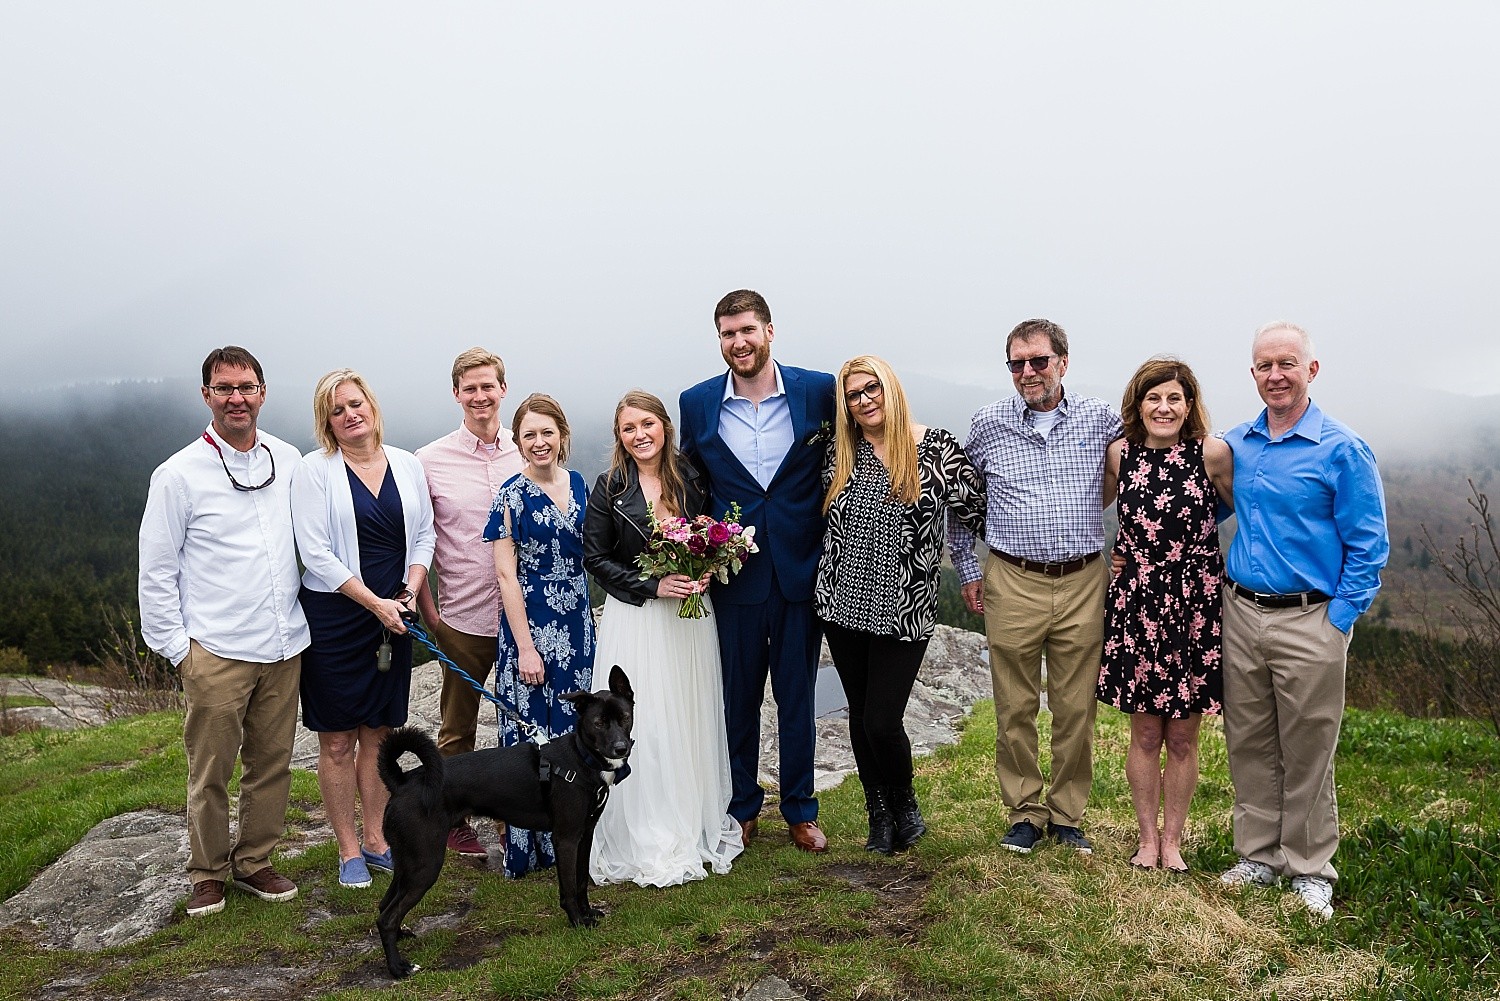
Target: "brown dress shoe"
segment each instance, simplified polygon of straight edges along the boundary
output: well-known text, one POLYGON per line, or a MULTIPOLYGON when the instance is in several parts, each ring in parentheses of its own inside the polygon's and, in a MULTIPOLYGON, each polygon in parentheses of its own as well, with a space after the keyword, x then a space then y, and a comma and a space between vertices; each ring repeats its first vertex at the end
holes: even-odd
POLYGON ((752 818, 745 821, 740 821, 740 825, 742 834, 742 845, 747 849, 758 828, 758 818, 752 818))
POLYGON ((814 820, 790 825, 789 829, 792 842, 800 850, 816 853, 821 853, 827 851, 827 838, 814 820))
POLYGON ((237 887, 266 901, 281 901, 297 897, 298 889, 292 881, 277 872, 269 865, 248 876, 235 876, 234 881, 237 887))
POLYGON ((208 879, 194 883, 192 895, 188 901, 186 913, 191 917, 207 915, 221 911, 225 905, 224 891, 225 887, 224 881, 208 879))

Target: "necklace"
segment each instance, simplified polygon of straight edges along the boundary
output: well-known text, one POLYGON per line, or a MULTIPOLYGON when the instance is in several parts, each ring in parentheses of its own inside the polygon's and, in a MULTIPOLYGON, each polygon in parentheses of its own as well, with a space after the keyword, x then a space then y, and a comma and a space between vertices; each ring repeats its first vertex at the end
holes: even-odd
POLYGON ((367 470, 371 469, 384 454, 378 452, 370 458, 369 462, 360 462, 352 457, 348 452, 344 453, 345 460, 360 469, 367 470))

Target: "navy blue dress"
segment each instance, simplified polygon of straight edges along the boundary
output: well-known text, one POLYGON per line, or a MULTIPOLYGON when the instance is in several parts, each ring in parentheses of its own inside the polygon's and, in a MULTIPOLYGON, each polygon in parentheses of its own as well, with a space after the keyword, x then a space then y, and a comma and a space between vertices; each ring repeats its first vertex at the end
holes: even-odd
MULTIPOLYGON (((575 729, 576 709, 558 696, 571 691, 591 691, 594 650, 594 628, 583 561, 582 532, 587 504, 587 489, 582 475, 570 470, 570 509, 562 511, 539 486, 521 473, 509 479, 497 493, 483 537, 490 541, 511 537, 516 550, 518 578, 523 593, 531 637, 545 668, 545 683, 532 687, 519 679, 519 651, 503 609, 499 618, 497 696, 529 723, 538 724, 553 738, 575 729), (512 523, 508 530, 503 519, 508 511, 512 523)), ((555 864, 551 834, 507 826, 505 872, 512 877, 555 864)), ((514 721, 499 710, 499 744, 510 747, 526 739, 514 721)))
MULTIPOLYGON (((409 635, 388 635, 376 616, 342 593, 314 591, 304 586, 299 595, 311 632, 311 644, 302 656, 300 688, 304 727, 317 732, 349 731, 360 727, 397 727, 407 722, 413 646, 409 635), (388 637, 393 645, 390 671, 380 673, 376 666, 378 645, 388 637)), ((360 577, 376 595, 393 598, 400 592, 406 573, 406 536, 401 497, 389 466, 376 498, 354 472, 346 466, 352 498, 359 546, 360 577)))

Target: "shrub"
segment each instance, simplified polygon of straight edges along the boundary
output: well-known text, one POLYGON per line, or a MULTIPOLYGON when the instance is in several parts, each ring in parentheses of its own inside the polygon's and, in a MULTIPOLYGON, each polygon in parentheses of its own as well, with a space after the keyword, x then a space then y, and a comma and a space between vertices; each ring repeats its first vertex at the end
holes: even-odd
POLYGON ((28 659, 20 649, 10 646, 0 646, 0 675, 21 675, 37 673, 28 659))

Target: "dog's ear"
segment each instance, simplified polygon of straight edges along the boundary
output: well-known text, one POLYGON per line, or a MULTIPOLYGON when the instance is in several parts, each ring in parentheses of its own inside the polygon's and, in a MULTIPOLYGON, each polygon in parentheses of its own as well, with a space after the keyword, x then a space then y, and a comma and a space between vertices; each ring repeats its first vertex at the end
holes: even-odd
POLYGON ((614 665, 610 671, 609 685, 611 692, 634 702, 634 693, 627 675, 619 665, 614 665))

